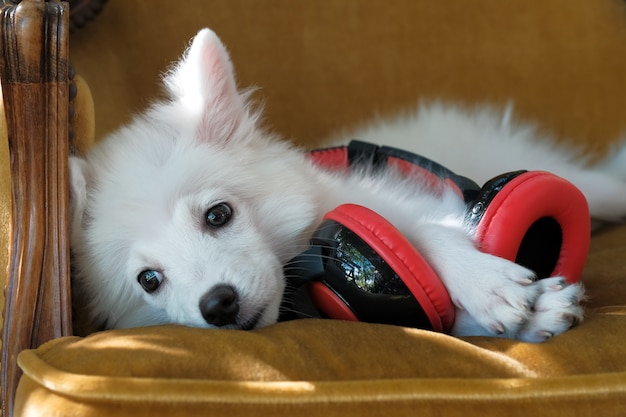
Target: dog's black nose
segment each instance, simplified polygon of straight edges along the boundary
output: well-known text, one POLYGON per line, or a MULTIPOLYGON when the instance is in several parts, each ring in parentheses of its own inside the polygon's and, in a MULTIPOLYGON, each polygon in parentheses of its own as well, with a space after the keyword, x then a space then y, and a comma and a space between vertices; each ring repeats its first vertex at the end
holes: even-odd
POLYGON ((237 292, 231 285, 217 285, 202 296, 199 303, 199 307, 202 315, 206 322, 212 325, 220 327, 236 323, 236 317, 239 311, 239 305, 237 292))

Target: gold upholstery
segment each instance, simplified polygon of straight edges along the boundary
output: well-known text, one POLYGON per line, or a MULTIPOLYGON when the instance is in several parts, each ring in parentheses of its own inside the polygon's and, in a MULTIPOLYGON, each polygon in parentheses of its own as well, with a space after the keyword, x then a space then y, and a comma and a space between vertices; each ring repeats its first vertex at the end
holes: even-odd
MULTIPOLYGON (((98 18, 70 37, 72 63, 92 90, 93 103, 80 79, 74 119, 78 150, 83 150, 159 95, 159 75, 180 55, 189 39, 204 25, 214 29, 230 49, 241 87, 260 86, 254 96, 265 104, 267 125, 291 140, 312 147, 335 130, 375 117, 416 106, 420 100, 441 100, 464 104, 483 103, 502 105, 512 102, 521 118, 537 122, 541 130, 586 149, 590 156, 606 151, 626 128, 626 3, 622 0, 489 1, 362 0, 295 2, 291 0, 245 0, 234 2, 191 0, 176 5, 170 1, 110 0, 98 18)), ((580 326, 546 343, 537 345, 496 338, 455 338, 426 331, 360 323, 314 320, 283 323, 253 332, 203 330, 174 326, 102 332, 84 338, 62 337, 19 355, 23 373, 16 397, 16 415, 147 416, 167 415, 344 416, 396 415, 497 416, 505 415, 626 416, 626 226, 612 226, 595 234, 583 278, 589 294, 587 319, 580 326)), ((9 245, 10 190, 6 141, 0 143, 0 234, 9 245)), ((0 262, 8 262, 2 250, 0 262)))

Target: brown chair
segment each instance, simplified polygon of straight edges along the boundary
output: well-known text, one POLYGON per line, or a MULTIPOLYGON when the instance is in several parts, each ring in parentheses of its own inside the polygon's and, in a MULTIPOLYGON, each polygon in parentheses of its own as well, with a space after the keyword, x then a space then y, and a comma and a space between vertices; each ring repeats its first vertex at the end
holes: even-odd
POLYGON ((2 11, 1 65, 2 89, 10 153, 10 170, 13 219, 4 315, 2 359, 2 407, 6 416, 12 415, 12 402, 20 373, 16 363, 17 354, 24 349, 33 348, 52 339, 72 334, 70 291, 69 235, 67 218, 68 204, 68 172, 67 164, 70 129, 69 121, 70 79, 68 51, 69 37, 69 9, 67 3, 36 1, 27 1, 17 4, 5 1, 2 11))
POLYGON ((626 227, 611 227, 594 236, 584 279, 590 295, 587 321, 569 332, 541 346, 494 338, 458 339, 426 331, 390 326, 320 320, 289 322, 252 332, 218 331, 171 326, 101 332, 82 338, 72 336, 69 272, 67 161, 69 148, 85 148, 93 138, 94 116, 102 133, 120 122, 156 90, 150 89, 165 61, 175 59, 190 36, 202 26, 213 26, 231 49, 242 85, 263 85, 270 125, 308 146, 339 127, 414 104, 417 98, 446 100, 463 103, 515 101, 520 114, 596 153, 605 151, 620 131, 626 131, 626 4, 621 0, 588 0, 437 2, 422 0, 356 2, 271 0, 232 2, 193 0, 174 6, 170 0, 111 0, 97 20, 72 38, 72 61, 91 86, 98 112, 93 116, 88 87, 71 72, 69 63, 70 15, 67 3, 39 0, 3 1, 0 66, 4 107, 8 145, 0 144, 0 236, 11 250, 7 259, 0 249, 0 262, 8 265, 2 340, 2 407, 4 416, 52 414, 98 416, 211 415, 334 416, 415 415, 482 416, 543 414, 620 416, 626 414, 626 261, 626 227))

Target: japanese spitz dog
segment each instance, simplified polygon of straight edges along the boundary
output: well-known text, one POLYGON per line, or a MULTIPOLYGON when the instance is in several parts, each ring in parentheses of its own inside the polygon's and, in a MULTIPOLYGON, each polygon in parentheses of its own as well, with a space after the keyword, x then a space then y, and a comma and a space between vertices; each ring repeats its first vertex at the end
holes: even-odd
MULTIPOLYGON (((215 33, 206 28, 197 34, 182 59, 163 77, 169 99, 155 103, 126 126, 101 141, 83 157, 71 157, 71 241, 74 260, 73 287, 76 305, 86 308, 81 318, 100 328, 122 328, 168 323, 211 328, 254 329, 276 323, 286 284, 283 269, 286 263, 304 249, 325 213, 346 202, 369 207, 395 225, 424 256, 442 280, 456 306, 457 316, 452 335, 499 335, 535 342, 563 332, 582 319, 582 285, 567 285, 561 276, 536 281, 533 272, 515 263, 479 251, 464 226, 465 204, 452 190, 435 195, 401 179, 393 173, 363 174, 332 173, 311 163, 305 152, 259 127, 260 113, 249 104, 249 91, 238 91, 227 51, 215 33)), ((613 151, 611 159, 589 166, 574 153, 537 136, 532 126, 513 124, 508 114, 484 110, 467 111, 436 104, 403 119, 379 123, 349 136, 399 147, 420 153, 478 182, 517 169, 544 169, 569 179, 582 190, 589 202, 592 215, 603 220, 620 220, 626 213, 626 183, 621 179, 626 152, 613 151)))

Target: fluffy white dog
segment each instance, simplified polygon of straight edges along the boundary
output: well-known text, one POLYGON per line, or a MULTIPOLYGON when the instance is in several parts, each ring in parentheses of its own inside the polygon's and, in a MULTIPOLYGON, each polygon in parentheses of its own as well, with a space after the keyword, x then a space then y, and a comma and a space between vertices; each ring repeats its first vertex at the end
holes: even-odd
MULTIPOLYGON (((227 51, 215 34, 206 28, 198 33, 185 55, 164 78, 169 100, 158 102, 127 125, 97 144, 84 158, 71 157, 73 285, 77 305, 86 307, 87 320, 101 328, 120 328, 174 322, 191 326, 254 329, 276 322, 285 285, 283 266, 303 249, 325 213, 343 203, 361 204, 381 214, 397 227, 425 257, 444 283, 458 311, 453 335, 498 335, 536 342, 565 331, 582 318, 582 285, 567 285, 562 277, 535 280, 533 272, 512 262, 478 251, 464 225, 465 203, 452 191, 434 194, 416 191, 416 183, 401 180, 395 174, 333 174, 311 163, 305 153, 263 130, 258 124, 259 114, 249 107, 247 92, 238 91, 227 51)), ((593 216, 605 220, 618 220, 626 215, 626 184, 619 176, 625 152, 590 168, 572 152, 557 147, 544 138, 537 140, 533 128, 513 125, 508 117, 485 110, 470 112, 437 105, 421 109, 418 113, 352 134, 360 139, 384 143, 415 151, 479 182, 513 169, 541 169, 555 172, 576 184, 588 198, 593 216)))

